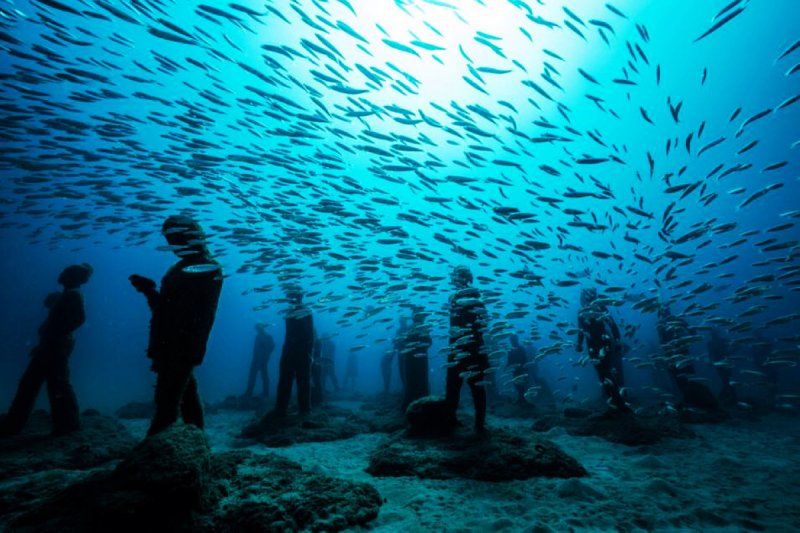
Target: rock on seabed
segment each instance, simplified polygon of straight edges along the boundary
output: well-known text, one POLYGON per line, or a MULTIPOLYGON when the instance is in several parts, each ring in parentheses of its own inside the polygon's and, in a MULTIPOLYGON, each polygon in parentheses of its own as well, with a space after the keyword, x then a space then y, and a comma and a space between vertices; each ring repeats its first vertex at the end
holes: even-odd
POLYGON ((293 530, 334 531, 365 525, 376 517, 383 502, 376 489, 369 484, 346 481, 305 471, 298 464, 271 454, 259 455, 240 450, 217 455, 211 454, 203 432, 191 426, 176 424, 159 434, 144 440, 113 471, 105 470, 64 489, 59 488, 32 504, 29 510, 10 521, 12 531, 58 531, 62 533, 94 531, 181 531, 204 532, 233 531, 264 532, 293 530))
POLYGON ((452 434, 442 437, 410 437, 403 433, 396 434, 381 445, 371 454, 367 472, 376 477, 393 476, 412 476, 437 479, 464 478, 489 481, 521 480, 537 477, 569 478, 586 476, 587 472, 578 461, 564 452, 554 443, 534 435, 524 435, 508 429, 496 429, 484 434, 476 435, 471 430, 457 429, 452 434))

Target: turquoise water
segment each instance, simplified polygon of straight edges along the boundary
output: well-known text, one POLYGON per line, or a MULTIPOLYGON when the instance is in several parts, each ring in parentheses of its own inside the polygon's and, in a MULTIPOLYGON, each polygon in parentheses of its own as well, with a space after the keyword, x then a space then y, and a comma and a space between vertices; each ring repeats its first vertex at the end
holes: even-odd
POLYGON ((591 284, 606 288, 617 317, 627 328, 630 359, 646 361, 656 350, 652 301, 663 299, 701 328, 719 324, 745 349, 757 330, 778 341, 787 392, 798 356, 798 162, 800 49, 779 57, 799 39, 794 1, 636 2, 553 2, 323 1, 212 3, 149 1, 38 1, 0 2, 0 94, 3 152, 0 156, 1 332, 7 342, 0 389, 8 402, 45 311, 40 302, 65 264, 92 262, 96 274, 85 288, 88 322, 79 333, 72 371, 82 405, 114 406, 151 393, 146 359, 147 308, 126 282, 132 272, 159 279, 174 258, 158 233, 162 220, 176 211, 191 210, 202 223, 227 275, 206 361, 199 372, 204 394, 214 399, 243 389, 254 322, 267 321, 277 342, 282 342, 282 281, 295 280, 304 286, 320 332, 335 334, 340 358, 355 348, 361 356, 363 390, 378 390, 377 360, 390 346, 398 318, 412 302, 430 309, 434 338, 431 382, 436 391, 443 379, 450 269, 469 264, 488 304, 499 358, 508 332, 518 332, 543 353, 542 366, 562 397, 596 395, 596 380, 572 349, 579 288, 591 284), (732 19, 699 41, 705 31, 734 14, 732 19))

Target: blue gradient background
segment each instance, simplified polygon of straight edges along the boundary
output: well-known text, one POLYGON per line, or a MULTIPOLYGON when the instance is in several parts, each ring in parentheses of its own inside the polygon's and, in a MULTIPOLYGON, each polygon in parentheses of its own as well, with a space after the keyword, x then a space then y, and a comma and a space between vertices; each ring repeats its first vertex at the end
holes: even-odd
MULTIPOLYGON (((94 278, 84 288, 88 319, 80 331, 70 365, 81 406, 111 410, 128 401, 150 399, 154 380, 144 356, 149 315, 145 302, 128 286, 127 276, 136 273, 159 279, 175 257, 161 250, 160 221, 170 213, 192 207, 203 224, 227 274, 206 360, 197 373, 204 399, 214 401, 244 390, 255 321, 265 321, 280 347, 283 333, 279 271, 299 266, 319 332, 335 334, 340 378, 349 347, 362 343, 360 391, 378 391, 378 357, 388 349, 403 305, 413 301, 431 309, 434 338, 431 381, 434 392, 441 389, 447 328, 447 275, 454 264, 469 264, 489 298, 494 325, 515 309, 532 311, 497 331, 519 331, 529 340, 533 321, 539 332, 531 341, 540 348, 557 347, 540 364, 561 398, 572 391, 576 400, 598 395, 596 380, 589 367, 577 367, 568 329, 574 327, 580 286, 554 286, 569 274, 628 289, 629 294, 673 298, 676 313, 692 302, 719 307, 690 321, 697 326, 710 317, 734 317, 752 305, 764 303, 769 309, 751 319, 756 329, 775 317, 798 312, 798 285, 765 283, 764 294, 782 298, 731 303, 728 298, 749 279, 797 263, 797 249, 763 254, 753 243, 769 238, 798 241, 798 227, 764 236, 764 230, 792 220, 779 214, 799 208, 798 152, 800 105, 793 105, 751 124, 738 140, 734 134, 744 119, 800 93, 800 74, 784 75, 800 58, 798 51, 776 63, 777 55, 798 38, 795 1, 753 1, 729 24, 700 42, 694 42, 726 2, 614 2, 631 20, 620 19, 597 1, 532 3, 534 13, 562 25, 553 29, 534 24, 509 2, 452 2, 456 10, 424 2, 350 2, 358 17, 340 2, 320 2, 329 15, 310 2, 271 2, 291 23, 269 14, 259 23, 238 11, 246 29, 219 18, 219 25, 197 15, 195 2, 140 4, 192 33, 199 27, 217 40, 211 47, 233 60, 221 60, 204 47, 172 43, 147 33, 147 26, 163 28, 144 11, 114 3, 145 25, 49 12, 87 46, 60 46, 41 38, 54 32, 35 22, 40 3, 16 2, 25 17, 5 16, 3 31, 21 42, 2 53, 1 74, 19 73, 21 66, 52 75, 65 67, 54 62, 39 64, 6 53, 42 44, 82 68, 108 77, 112 84, 58 80, 32 85, 5 75, 0 90, 3 103, 29 110, 25 126, 46 128, 37 134, 4 125, 3 145, 21 150, 0 164, 0 334, 4 340, 0 362, 0 406, 9 403, 45 312, 41 302, 66 264, 88 260, 95 268, 94 278), (425 124, 401 124, 384 106, 396 105, 461 130, 436 107, 479 105, 496 115, 511 113, 499 100, 514 104, 517 129, 532 137, 549 132, 574 138, 570 143, 529 143, 471 111, 468 116, 493 138, 460 138, 425 124), (432 141, 408 156, 421 163, 435 155, 445 166, 421 171, 439 182, 431 192, 414 172, 388 173, 392 181, 378 178, 370 167, 401 164, 357 149, 367 143, 387 150, 391 142, 337 137, 330 126, 358 135, 365 129, 432 141), (720 196, 705 208, 695 192, 678 203, 676 237, 709 220, 737 223, 736 230, 669 247, 658 236, 662 212, 680 194, 666 195, 663 174, 689 167, 672 185, 700 180, 720 196), (123 139, 102 139, 95 131, 72 138, 45 125, 34 100, 19 87, 46 92, 46 101, 74 105, 60 115, 93 124, 118 112, 135 131, 123 139), (368 81, 353 65, 375 66, 408 83, 387 61, 419 80, 418 94, 400 94, 387 83, 350 99, 315 79, 311 69, 336 77, 325 64, 341 72, 350 87, 369 88, 368 81), (264 52, 262 44, 287 45, 310 56, 299 40, 319 41, 290 4, 296 5, 329 31, 324 37, 342 53, 337 64, 322 55, 313 61, 264 52), (379 244, 390 235, 317 210, 320 200, 334 200, 357 216, 367 214, 407 232, 402 244, 379 244), (218 146, 193 152, 224 158, 243 153, 264 161, 257 165, 229 161, 194 169, 184 144, 193 138, 218 146), (582 28, 586 42, 565 27, 563 4, 586 21, 599 18, 615 26, 608 46, 593 28, 582 28), (596 191, 587 177, 593 176, 613 190, 615 199, 566 199, 555 209, 536 196, 559 197, 569 188, 596 191), (484 74, 486 95, 467 85, 461 77, 469 74, 459 43, 476 65, 513 70, 507 74, 484 74), (696 256, 670 283, 654 272, 669 249, 696 256), (630 57, 625 42, 641 44, 651 64, 637 63, 636 87, 615 84, 630 57), (384 45, 378 23, 397 41, 407 44, 415 37, 445 49, 412 56, 384 45), (264 53, 304 86, 274 87, 241 68, 237 62, 287 82, 263 60, 264 53), (569 227, 564 208, 580 209, 611 227, 603 232, 569 227), (320 127, 292 116, 281 122, 261 111, 327 115, 311 98, 313 92, 334 117, 320 127), (584 135, 569 135, 555 104, 521 83, 533 79, 569 110, 570 124, 584 135), (501 206, 536 214, 534 222, 512 224, 495 221, 491 208, 501 206), (188 112, 184 102, 213 119, 200 129, 181 131, 175 117, 188 112), (302 147, 268 131, 295 126, 319 136, 302 147), (522 258, 510 246, 524 239, 522 231, 552 246, 522 258), (324 25, 318 17, 344 21, 371 42, 362 51, 353 37, 324 25), (298 158, 301 179, 262 156, 282 151, 298 158), (750 170, 720 179, 705 176, 721 162, 727 168, 741 161, 753 164, 750 170), (295 233, 312 226, 326 250, 309 253, 295 233), (69 99, 77 93, 105 89, 117 91, 123 98, 82 102, 69 99), (474 40, 476 30, 498 36, 506 60, 474 40), (575 165, 573 159, 613 153, 627 164, 575 165), (181 66, 173 72, 143 72, 133 61, 156 70, 154 51, 181 66), (380 268, 359 278, 359 260, 336 260, 329 252, 375 260, 380 268), (507 274, 526 268, 545 279, 541 286, 527 287, 507 274), (748 195, 778 181, 785 186, 742 209, 737 207, 748 195), (540 79, 544 60, 559 69, 562 92, 540 79), (303 110, 261 98, 246 86, 292 98, 303 110), (30 172, 16 162, 45 160, 65 165, 54 170, 30 172), (432 237, 439 232, 478 256, 472 261, 432 237), (383 107, 361 121, 345 115, 357 105, 383 107), (152 153, 174 160, 185 172, 160 171, 152 153), (401 248, 423 251, 435 261, 397 259, 401 248), (411 209, 428 217, 424 228, 397 217, 411 209), (448 174, 478 178, 474 189, 444 181, 448 174), (763 232, 732 249, 720 248, 750 229, 763 232), (670 118, 667 98, 684 102, 679 125, 670 118), (737 253, 737 260, 699 275, 701 266, 737 253), (640 204, 653 220, 612 210, 640 204), (340 169, 322 169, 320 154, 337 154, 340 169), (598 109, 585 95, 599 95, 620 119, 598 109), (344 185, 347 177, 364 189, 347 195, 329 184, 344 185), (706 281, 714 288, 687 301, 680 298, 706 281), (141 91, 178 104, 167 106, 132 96, 141 91), (99 156, 99 161, 85 161, 62 147, 77 148, 99 156), (697 149, 722 135, 727 140, 698 158, 697 149), (165 200, 167 209, 156 214, 137 207, 165 200), (206 61, 218 81, 185 60, 206 61), (112 180, 106 188, 78 183, 85 178, 112 180), (464 152, 488 157, 482 168, 469 162, 464 152), (201 187, 202 195, 182 196, 176 187, 201 187), (618 253, 624 260, 594 258, 591 251, 618 253), (584 132, 599 131, 609 148, 594 143, 584 132), (230 107, 219 106, 198 93, 209 90, 230 107), (114 32, 132 41, 129 48, 108 40, 114 32), (584 252, 558 249, 558 235, 584 252), (735 152, 756 138, 760 144, 742 157, 735 152), (633 23, 646 26, 651 42, 644 44, 633 23), (663 147, 670 137, 681 141, 667 158, 663 147), (790 163, 777 171, 760 172, 767 165, 784 160, 790 163), (657 260, 652 266, 632 258, 635 251, 657 260), (258 99, 262 107, 246 108, 235 99, 258 99), (682 142, 694 131, 693 152, 687 155, 682 142), (152 122, 153 112, 161 112, 172 127, 152 122), (384 287, 406 281, 408 290, 388 292, 384 287), (647 152, 655 156, 655 175, 649 178, 647 152), (669 287, 690 277, 695 284, 681 290, 669 287), (558 128, 550 130, 532 124, 543 117, 558 128), (458 204, 461 195, 480 207, 475 211, 458 204), (493 159, 514 160, 520 168, 492 164, 493 159), (599 80, 599 87, 580 76, 579 67, 599 80), (558 167, 561 176, 545 174, 539 165, 558 167), (120 195, 116 203, 97 193, 103 189, 120 195), (752 263, 783 257, 789 260, 758 267, 752 263), (62 228, 77 219, 86 223, 80 230, 62 228), (644 122, 638 107, 646 108, 655 125, 644 122), (247 117, 258 119, 249 129, 236 124, 247 117), (151 80, 151 84, 124 79, 123 73, 151 80), (25 184, 30 175, 45 177, 45 183, 25 184), (564 62, 542 54, 543 48, 559 53, 564 62), (414 291, 414 285, 434 285, 437 291, 414 291), (623 240, 626 232, 642 241, 639 246, 623 240), (396 206, 373 202, 375 197, 394 199, 396 206), (248 239, 235 232, 243 227, 258 237, 248 239), (494 153, 478 152, 469 145, 488 146, 494 153), (324 270, 342 264, 341 277, 324 270), (739 196, 726 193, 737 186, 748 190, 739 196), (656 86, 655 65, 661 66, 661 84, 656 86), (738 106, 743 110, 733 123, 728 119, 738 106), (424 200, 426 195, 448 199, 442 203, 424 200), (705 130, 699 142, 696 129, 705 121, 705 130), (527 74, 511 63, 514 58, 527 68, 527 74), (696 246, 708 238, 712 244, 698 251, 696 246), (82 193, 76 199, 59 191, 82 193), (420 274, 444 279, 422 280, 420 274)), ((654 317, 631 309, 629 300, 613 310, 619 321, 638 327, 629 356, 646 358, 656 350, 654 317)), ((796 321, 766 330, 769 337, 797 335, 796 321)), ((630 369, 633 386, 649 382, 648 372, 630 369)), ((89 1, 66 4, 113 17, 89 1)), ((797 359, 797 342, 780 344, 797 359)), ((784 387, 789 390, 797 374, 786 371, 784 387)), ((263 11, 258 2, 241 3, 263 11)))

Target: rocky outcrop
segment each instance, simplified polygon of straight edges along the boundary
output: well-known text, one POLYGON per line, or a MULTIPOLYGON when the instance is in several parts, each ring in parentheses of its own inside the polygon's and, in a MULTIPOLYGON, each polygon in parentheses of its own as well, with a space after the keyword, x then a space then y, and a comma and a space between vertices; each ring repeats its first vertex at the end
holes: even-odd
POLYGON ((222 458, 236 464, 236 475, 230 479, 228 496, 223 499, 219 508, 224 510, 213 523, 223 531, 336 531, 365 525, 377 517, 382 500, 376 489, 369 484, 344 481, 332 477, 306 472, 296 463, 272 454, 259 456, 241 452, 233 452, 222 458))
POLYGON ((340 480, 327 476, 305 471, 297 464, 271 454, 259 455, 241 450, 218 455, 211 454, 202 431, 192 426, 176 424, 166 430, 142 442, 113 470, 104 470, 66 488, 54 487, 52 493, 43 492, 28 510, 12 518, 9 526, 16 531, 52 531, 67 532, 90 531, 285 531, 290 530, 335 531, 363 525, 376 518, 383 499, 371 485, 340 480))
POLYGON ((308 442, 325 442, 350 438, 358 434, 369 432, 370 428, 368 424, 356 417, 351 416, 349 412, 338 413, 334 411, 317 410, 305 417, 292 415, 282 416, 276 416, 273 412, 268 413, 258 421, 244 428, 241 433, 242 439, 250 439, 270 447, 286 447, 294 444, 308 442))
POLYGON ((135 419, 149 419, 153 417, 155 410, 155 406, 153 401, 148 401, 146 402, 130 402, 122 406, 115 412, 116 416, 122 419, 134 420, 135 419))
POLYGON ((544 432, 558 426, 562 427, 570 434, 574 436, 596 436, 608 441, 630 446, 652 445, 669 438, 690 438, 695 434, 673 416, 654 416, 646 415, 640 416, 629 413, 594 415, 589 411, 572 410, 561 416, 555 415, 542 417, 534 423, 533 430, 544 432))
POLYGON ((55 436, 50 435, 50 417, 43 411, 34 412, 23 432, 16 436, 0 438, 0 480, 50 470, 88 470, 124 457, 136 445, 136 440, 117 420, 100 414, 92 409, 82 413, 80 430, 65 435, 55 436))
POLYGON ((476 434, 470 430, 458 428, 445 437, 414 437, 401 433, 396 434, 377 448, 371 455, 367 472, 374 476, 413 476, 437 479, 462 478, 491 481, 521 480, 536 477, 568 478, 586 476, 587 472, 577 461, 551 442, 536 436, 524 435, 508 429, 498 429, 482 434, 476 434))
POLYGON ((267 411, 271 399, 263 396, 241 396, 229 395, 222 401, 210 407, 215 411, 223 410, 236 411, 254 411, 262 413, 267 411))
POLYGON ((443 398, 435 396, 428 396, 419 399, 411 403, 406 410, 406 415, 409 427, 408 428, 409 435, 413 436, 428 437, 434 437, 446 435, 452 433, 456 427, 456 420, 450 413, 443 398))

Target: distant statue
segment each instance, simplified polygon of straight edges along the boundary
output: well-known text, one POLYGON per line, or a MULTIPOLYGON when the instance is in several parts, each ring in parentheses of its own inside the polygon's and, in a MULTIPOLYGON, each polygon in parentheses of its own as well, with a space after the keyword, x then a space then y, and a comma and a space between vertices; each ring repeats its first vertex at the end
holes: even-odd
POLYGON ((525 404, 525 394, 528 389, 528 385, 530 382, 530 378, 527 366, 528 362, 528 356, 524 347, 520 345, 519 339, 517 335, 511 335, 510 340, 511 345, 507 355, 507 366, 512 374, 512 382, 517 394, 515 401, 516 404, 521 405, 525 404))
POLYGON ((728 358, 733 352, 731 345, 718 329, 715 328, 710 331, 710 337, 707 343, 707 347, 709 359, 713 365, 721 382, 721 389, 718 397, 721 404, 727 406, 731 406, 736 404, 738 400, 736 391, 731 382, 733 371, 732 361, 728 358))
POLYGON ((311 373, 311 403, 312 407, 318 406, 322 404, 324 399, 326 382, 330 380, 332 382, 335 391, 339 391, 339 385, 335 373, 334 361, 335 347, 334 343, 327 335, 320 337, 315 334, 315 341, 312 360, 311 373))
POLYGON ((302 303, 303 292, 298 285, 289 285, 286 293, 290 306, 285 319, 286 333, 281 355, 279 373, 279 380, 274 415, 281 417, 286 416, 292 389, 295 380, 297 385, 297 398, 300 414, 305 417, 310 411, 310 391, 311 365, 315 339, 313 320, 311 310, 302 303))
POLYGON ((767 389, 766 394, 766 401, 769 407, 775 407, 778 394, 779 372, 775 365, 770 364, 770 359, 773 355, 774 344, 772 340, 764 335, 761 331, 755 333, 754 340, 750 347, 750 360, 755 366, 764 376, 765 384, 767 389))
POLYGON ((75 345, 74 332, 86 321, 83 298, 79 288, 89 280, 93 272, 91 265, 84 263, 67 267, 61 273, 57 282, 63 286, 63 291, 49 294, 44 303, 50 312, 38 331, 39 341, 30 353, 30 361, 20 381, 19 386, 8 413, 0 424, 0 436, 9 436, 17 434, 23 429, 32 411, 41 386, 46 383, 51 412, 53 435, 63 435, 80 429, 79 410, 75 394, 70 383, 68 361, 75 345))
MULTIPOLYGON (((500 363, 494 364, 490 357, 488 366, 496 368, 489 368, 485 373, 485 379, 481 382, 482 386, 486 393, 487 401, 487 407, 496 405, 502 402, 502 396, 498 379, 497 367, 500 363)), ((489 336, 485 338, 484 351, 486 354, 499 353, 503 348, 503 346, 496 337, 489 336)), ((484 331, 489 330, 491 325, 487 322, 484 326, 484 331)))
POLYGON ((408 328, 408 322, 407 317, 401 317, 399 327, 395 335, 392 348, 383 355, 380 362, 384 388, 384 394, 388 394, 390 391, 393 359, 397 358, 398 372, 404 392, 406 387, 405 376, 405 367, 403 359, 404 348, 403 347, 406 337, 406 332, 408 328))
POLYGON ((428 352, 432 344, 429 328, 425 322, 426 314, 422 308, 415 308, 411 327, 407 329, 403 346, 404 375, 406 381, 402 408, 404 410, 414 401, 430 394, 428 374, 429 373, 428 352))
POLYGON ((165 274, 158 289, 154 280, 135 274, 129 278, 134 288, 145 296, 151 311, 150 334, 147 355, 152 361, 152 369, 157 375, 155 395, 155 412, 147 436, 154 435, 177 421, 179 413, 184 422, 202 429, 204 425, 203 408, 193 370, 203 362, 207 343, 215 318, 223 281, 222 268, 206 247, 205 236, 200 226, 193 218, 183 215, 174 215, 167 218, 162 227, 162 233, 179 259, 165 274))
POLYGON ((532 384, 534 388, 527 390, 525 396, 526 400, 533 404, 534 398, 537 405, 544 404, 553 404, 555 400, 552 389, 545 378, 540 375, 537 359, 538 352, 535 346, 531 343, 526 343, 525 347, 528 361, 526 365, 528 377, 528 384, 532 384))
POLYGON ((346 361, 346 368, 343 380, 342 387, 354 391, 356 388, 356 382, 358 375, 358 354, 355 352, 350 352, 346 361))
POLYGON ((445 401, 452 419, 455 423, 461 388, 465 380, 472 394, 475 413, 475 432, 483 432, 485 428, 487 397, 485 387, 486 371, 489 367, 489 359, 484 346, 484 332, 487 321, 486 309, 481 299, 480 291, 472 286, 473 278, 471 271, 465 266, 459 266, 453 270, 451 279, 456 291, 449 299, 450 315, 450 334, 445 401))
POLYGON ((590 361, 594 366, 609 407, 625 413, 630 411, 620 392, 624 384, 621 335, 619 328, 605 305, 599 302, 597 291, 592 288, 581 290, 581 307, 578 313, 578 336, 576 350, 581 353, 585 340, 590 361))
POLYGON ((662 356, 667 365, 669 372, 682 396, 683 403, 689 407, 699 408, 708 411, 719 411, 720 407, 718 401, 707 387, 694 379, 696 377, 693 361, 689 353, 689 347, 691 334, 688 323, 682 318, 673 315, 667 306, 660 305, 657 330, 661 344, 662 356))
POLYGON ((312 353, 310 372, 310 403, 311 407, 317 407, 321 405, 323 401, 322 367, 321 356, 321 351, 322 347, 320 338, 314 330, 314 347, 312 353))
POLYGON ((329 335, 323 335, 320 340, 320 346, 321 382, 321 387, 323 392, 329 380, 332 383, 334 390, 338 392, 340 388, 335 370, 335 354, 336 346, 332 339, 329 335))
POLYGON ((269 395, 269 375, 268 366, 270 359, 275 347, 275 342, 271 335, 267 333, 263 323, 259 323, 255 325, 257 334, 255 338, 245 397, 252 397, 257 377, 260 375, 262 383, 262 393, 265 398, 269 395))

